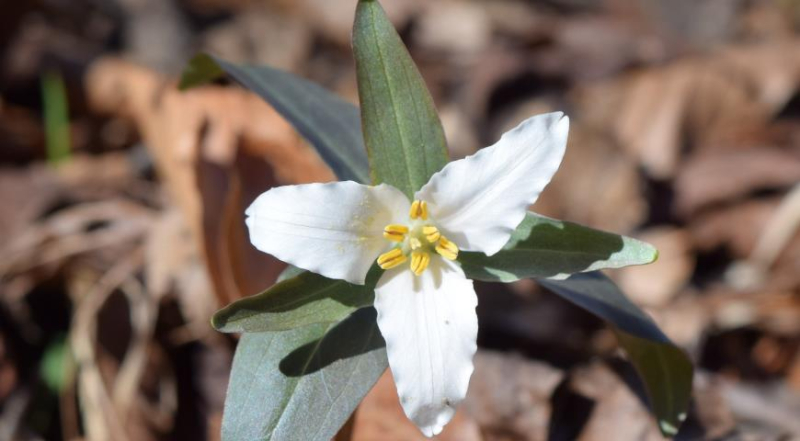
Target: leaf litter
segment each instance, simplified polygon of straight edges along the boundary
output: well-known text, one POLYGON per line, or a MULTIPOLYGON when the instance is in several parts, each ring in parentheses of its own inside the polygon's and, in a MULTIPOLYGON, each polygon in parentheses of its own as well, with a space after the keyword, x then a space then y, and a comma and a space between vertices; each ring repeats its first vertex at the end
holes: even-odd
MULTIPOLYGON (((269 286, 284 266, 249 247, 240 213, 259 192, 276 185, 333 180, 333 175, 305 141, 263 101, 235 86, 216 84, 181 94, 174 80, 191 46, 213 48, 219 55, 240 61, 277 63, 355 100, 354 68, 348 51, 352 11, 315 1, 270 1, 267 6, 212 0, 169 2, 167 18, 136 12, 147 0, 128 0, 119 16, 84 1, 9 9, 17 25, 5 27, 7 62, 0 69, 0 198, 6 206, 0 217, 0 427, 20 439, 218 439, 225 388, 235 341, 210 330, 207 319, 216 308, 269 286), (71 112, 72 159, 58 168, 45 165, 43 128, 37 112, 38 74, 56 66, 64 75, 71 112), (63 391, 42 395, 36 367, 58 335, 66 335, 75 366, 63 391), (168 54, 145 42, 169 37, 168 54), (135 33, 117 43, 113 35, 130 25, 135 33)), ((655 266, 614 271, 610 275, 690 354, 698 367, 694 404, 681 435, 687 438, 737 438, 783 439, 800 436, 793 415, 800 413, 800 244, 797 185, 800 180, 800 61, 797 10, 793 2, 720 2, 694 9, 690 2, 553 0, 546 2, 453 0, 434 2, 385 2, 440 107, 453 156, 466 156, 527 114, 567 108, 575 126, 563 169, 534 208, 540 213, 652 241, 663 253, 655 266), (450 26, 439 22, 449 17, 462 17, 450 26)), ((611 334, 599 321, 525 280, 508 287, 479 284, 481 332, 476 375, 465 405, 440 439, 655 439, 659 436, 640 391, 611 334)), ((390 379, 381 379, 337 439, 419 439, 402 415, 390 379)))

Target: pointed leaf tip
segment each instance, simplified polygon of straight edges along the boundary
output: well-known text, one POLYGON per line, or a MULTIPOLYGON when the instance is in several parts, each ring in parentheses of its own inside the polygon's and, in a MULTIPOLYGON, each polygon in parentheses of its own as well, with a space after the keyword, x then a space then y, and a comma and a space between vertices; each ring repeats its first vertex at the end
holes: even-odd
POLYGON ((356 66, 363 133, 372 172, 373 184, 387 183, 401 190, 410 198, 438 171, 449 161, 444 132, 431 96, 422 77, 403 43, 379 2, 372 0, 363 0, 358 3, 353 31, 353 49, 356 66))
POLYGON ((630 302, 612 281, 600 273, 574 274, 570 279, 558 281, 552 280, 540 280, 541 284, 565 299, 609 322, 642 381, 648 397, 652 412, 658 421, 659 428, 665 437, 675 436, 685 418, 692 392, 693 366, 686 353, 668 339, 647 314, 630 302))
POLYGON ((179 90, 185 90, 208 83, 222 77, 225 73, 216 60, 209 55, 204 53, 199 53, 190 60, 183 72, 178 86, 179 90))
POLYGON ((549 218, 529 212, 501 251, 491 256, 487 256, 482 253, 464 252, 459 256, 459 261, 469 277, 476 280, 510 282, 524 278, 542 278, 563 279, 572 274, 610 268, 620 268, 632 265, 643 265, 653 263, 657 258, 658 252, 656 248, 645 242, 628 237, 592 229, 581 225, 549 218))

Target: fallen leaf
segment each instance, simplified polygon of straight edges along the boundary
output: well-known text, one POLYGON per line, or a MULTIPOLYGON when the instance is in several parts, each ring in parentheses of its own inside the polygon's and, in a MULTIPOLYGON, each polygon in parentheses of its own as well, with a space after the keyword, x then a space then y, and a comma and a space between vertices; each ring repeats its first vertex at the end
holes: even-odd
POLYGON ((622 290, 637 304, 648 306, 663 306, 667 304, 686 286, 695 269, 695 260, 692 248, 691 237, 685 230, 669 227, 657 227, 640 232, 636 237, 655 246, 659 253, 657 261, 648 265, 624 268, 617 271, 615 278, 622 290))
POLYGON ((785 189, 800 181, 800 154, 782 149, 765 147, 733 151, 721 151, 689 158, 677 174, 675 182, 675 209, 682 217, 687 218, 706 207, 736 200, 760 191, 785 189), (735 179, 730 178, 735 175, 735 179))
POLYGON ((240 89, 210 86, 181 93, 175 89, 175 83, 144 68, 116 59, 103 59, 95 63, 86 76, 87 93, 95 110, 131 118, 135 121, 170 193, 182 211, 192 236, 203 254, 220 305, 262 290, 274 281, 284 264, 252 247, 247 239, 244 223, 244 208, 260 193, 275 185, 333 180, 333 175, 318 156, 277 112, 255 95, 240 89))

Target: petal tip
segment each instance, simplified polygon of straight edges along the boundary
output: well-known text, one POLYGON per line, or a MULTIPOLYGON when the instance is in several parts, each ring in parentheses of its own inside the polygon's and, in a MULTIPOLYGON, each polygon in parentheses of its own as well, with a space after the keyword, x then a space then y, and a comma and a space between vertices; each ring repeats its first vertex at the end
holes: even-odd
POLYGON ((570 120, 569 116, 568 116, 562 112, 558 112, 559 114, 559 118, 557 122, 557 124, 561 130, 568 131, 570 124, 570 120))

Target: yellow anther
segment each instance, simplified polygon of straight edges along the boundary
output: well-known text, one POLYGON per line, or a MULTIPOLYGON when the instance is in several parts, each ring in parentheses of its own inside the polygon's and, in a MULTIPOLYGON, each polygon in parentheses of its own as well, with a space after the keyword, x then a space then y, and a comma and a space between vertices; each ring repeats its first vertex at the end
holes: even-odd
POLYGON ((396 242, 402 242, 409 230, 407 226, 395 224, 391 224, 386 226, 383 233, 383 237, 389 240, 396 242))
POLYGON ((377 260, 378 265, 383 269, 390 269, 402 264, 407 261, 407 257, 403 254, 402 250, 398 248, 393 249, 380 255, 377 260))
POLYGON ((459 250, 457 246, 452 242, 448 240, 443 236, 439 238, 439 240, 435 248, 436 252, 446 259, 450 260, 454 260, 457 258, 459 250))
POLYGON ((409 216, 412 219, 416 219, 420 218, 427 221, 428 217, 427 203, 424 201, 415 200, 412 204, 410 209, 409 216))
POLYGON ((422 227, 422 232, 425 236, 429 243, 435 243, 441 236, 439 230, 434 226, 428 226, 422 227))
POLYGON ((409 244, 412 250, 416 250, 422 247, 422 242, 416 237, 411 237, 409 240, 409 244))
POLYGON ((411 254, 411 261, 410 268, 413 273, 418 276, 421 275, 428 266, 430 262, 430 253, 416 251, 411 254))

